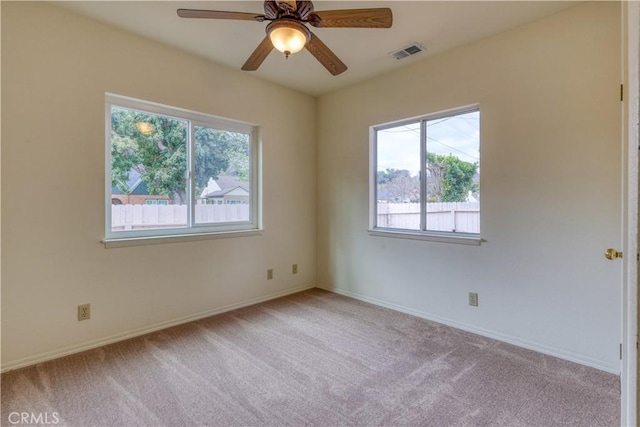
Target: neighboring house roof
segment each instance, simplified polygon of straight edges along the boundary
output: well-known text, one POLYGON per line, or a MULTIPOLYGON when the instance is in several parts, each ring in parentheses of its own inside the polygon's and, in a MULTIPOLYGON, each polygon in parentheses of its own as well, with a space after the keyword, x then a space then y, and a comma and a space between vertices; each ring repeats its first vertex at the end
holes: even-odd
POLYGON ((207 198, 212 198, 235 195, 236 196, 248 196, 249 192, 245 189, 240 186, 234 188, 230 188, 223 190, 210 193, 205 196, 207 198))
POLYGON ((151 195, 148 189, 147 185, 142 179, 140 173, 133 169, 129 171, 128 176, 127 185, 128 191, 124 192, 116 186, 112 186, 112 190, 111 191, 112 195, 151 195))
POLYGON ((249 196, 249 183, 245 182, 237 181, 236 177, 228 176, 220 176, 215 180, 212 178, 209 179, 207 187, 200 193, 200 198, 214 198, 223 197, 227 195, 245 196, 249 196))
POLYGON ((221 189, 224 190, 230 188, 240 187, 249 192, 249 183, 247 182, 238 181, 236 177, 230 176, 219 176, 216 182, 221 189))
POLYGON ((221 190, 221 188, 212 177, 210 177, 207 185, 202 191, 200 195, 200 198, 206 198, 208 195, 221 190))
POLYGON ((147 187, 147 184, 140 179, 139 181, 135 183, 131 190, 130 194, 133 195, 149 195, 150 193, 147 187))
POLYGON ((136 171, 132 169, 128 174, 128 178, 126 183, 128 191, 126 192, 122 191, 118 186, 112 186, 112 195, 135 194, 147 194, 147 189, 146 185, 141 178, 141 174, 136 171), (138 188, 143 184, 144 188, 138 188), (139 192, 143 190, 146 192, 139 192))

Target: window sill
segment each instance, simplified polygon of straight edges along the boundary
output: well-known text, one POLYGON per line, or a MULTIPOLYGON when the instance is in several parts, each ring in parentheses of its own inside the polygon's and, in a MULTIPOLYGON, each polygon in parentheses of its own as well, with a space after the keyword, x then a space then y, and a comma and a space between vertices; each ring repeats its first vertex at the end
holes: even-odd
POLYGON ((162 244, 217 239, 222 238, 245 237, 262 235, 263 229, 251 229, 253 230, 230 231, 210 233, 188 234, 161 236, 129 238, 105 239, 100 242, 104 244, 105 249, 125 247, 162 244))
POLYGON ((369 236, 399 238, 404 239, 428 241, 442 243, 448 243, 480 246, 484 240, 478 236, 465 234, 455 235, 451 233, 421 232, 417 231, 403 230, 379 229, 373 229, 369 231, 369 236))

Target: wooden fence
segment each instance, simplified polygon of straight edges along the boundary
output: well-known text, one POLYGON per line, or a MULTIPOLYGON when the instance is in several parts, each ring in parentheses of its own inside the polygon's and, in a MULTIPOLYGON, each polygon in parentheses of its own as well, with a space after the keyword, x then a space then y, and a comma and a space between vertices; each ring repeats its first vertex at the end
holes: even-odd
MULTIPOLYGON (((449 202, 447 203, 427 203, 426 219, 427 223, 427 230, 453 232, 480 233, 480 207, 478 202, 449 202)), ((378 202, 377 207, 377 227, 420 230, 420 203, 382 203, 378 202)))
MULTIPOLYGON (((111 219, 113 231, 187 227, 187 205, 129 205, 111 205, 111 219)), ((194 219, 196 224, 203 224, 244 221, 250 221, 250 204, 241 204, 201 205, 195 205, 194 219)))

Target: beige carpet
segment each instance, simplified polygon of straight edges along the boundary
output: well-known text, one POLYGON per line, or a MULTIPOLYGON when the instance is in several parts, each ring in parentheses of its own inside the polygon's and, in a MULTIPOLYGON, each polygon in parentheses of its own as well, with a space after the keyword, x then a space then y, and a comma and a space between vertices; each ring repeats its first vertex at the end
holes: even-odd
POLYGON ((11 425, 18 413, 39 414, 41 422, 59 420, 58 425, 81 426, 300 426, 387 425, 465 426, 469 425, 538 426, 619 426, 619 377, 320 290, 315 289, 282 298, 2 375, 2 425, 11 425))

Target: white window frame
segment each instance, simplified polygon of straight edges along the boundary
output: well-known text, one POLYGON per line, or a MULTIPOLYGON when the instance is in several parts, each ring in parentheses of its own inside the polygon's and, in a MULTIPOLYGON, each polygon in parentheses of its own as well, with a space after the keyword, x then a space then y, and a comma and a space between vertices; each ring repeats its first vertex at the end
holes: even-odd
POLYGON ((129 245, 159 243, 167 241, 201 240, 205 238, 225 237, 249 235, 262 231, 262 217, 260 186, 261 174, 260 143, 260 131, 258 126, 238 121, 118 95, 107 93, 105 97, 105 237, 103 241, 106 247, 131 246, 129 245), (111 202, 112 197, 111 166, 111 113, 112 107, 127 109, 188 121, 187 140, 187 148, 189 155, 187 159, 187 193, 188 197, 187 210, 187 227, 145 230, 112 231, 111 202), (195 174, 193 158, 195 150, 194 126, 203 126, 233 132, 248 134, 250 138, 250 221, 199 224, 195 222, 194 213, 195 189, 193 183, 195 174))
MULTIPOLYGON (((480 234, 470 233, 425 230, 426 214, 426 206, 424 202, 426 197, 426 184, 427 178, 425 161, 427 149, 427 140, 425 132, 425 121, 435 120, 471 112, 480 111, 480 104, 474 104, 462 107, 387 123, 376 125, 370 127, 369 165, 369 177, 370 181, 369 190, 369 232, 370 236, 401 238, 406 239, 421 240, 444 243, 451 243, 471 245, 479 245, 484 241, 480 234), (420 156, 421 160, 420 181, 420 217, 421 229, 419 230, 378 227, 377 220, 377 132, 386 129, 420 122, 420 156)), ((482 221, 482 208, 479 215, 482 221)))

